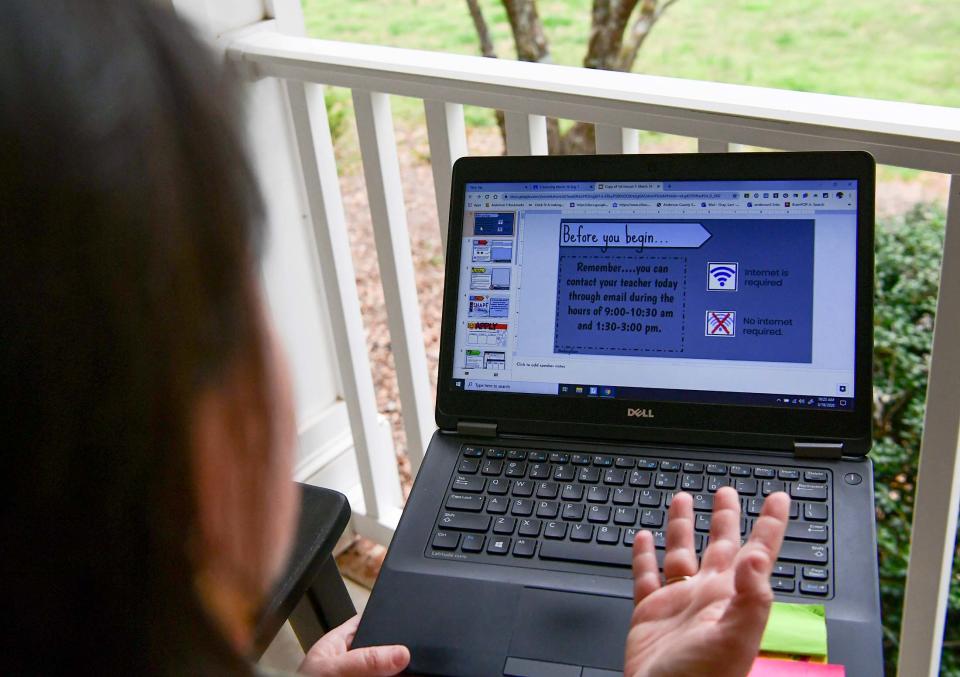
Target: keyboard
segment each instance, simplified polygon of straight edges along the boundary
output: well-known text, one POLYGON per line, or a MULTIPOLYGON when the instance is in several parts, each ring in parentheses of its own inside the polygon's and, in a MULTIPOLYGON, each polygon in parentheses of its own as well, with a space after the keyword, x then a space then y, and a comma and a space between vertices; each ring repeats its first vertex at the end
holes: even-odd
POLYGON ((741 504, 740 537, 746 540, 766 495, 785 490, 791 497, 790 520, 770 584, 777 594, 816 598, 832 598, 831 541, 832 474, 829 470, 777 464, 727 463, 678 458, 659 458, 496 447, 462 446, 425 553, 427 557, 568 571, 584 571, 583 564, 605 566, 607 575, 631 576, 632 545, 639 530, 651 530, 661 568, 665 548, 667 513, 673 494, 683 490, 692 495, 695 514, 695 544, 699 558, 708 543, 713 496, 720 487, 731 486, 739 492, 741 504))

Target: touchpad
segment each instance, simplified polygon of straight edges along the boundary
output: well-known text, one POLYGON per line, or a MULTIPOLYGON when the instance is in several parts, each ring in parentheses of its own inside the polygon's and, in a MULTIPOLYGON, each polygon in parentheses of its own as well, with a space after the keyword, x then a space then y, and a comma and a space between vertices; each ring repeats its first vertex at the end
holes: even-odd
POLYGON ((625 641, 633 608, 632 600, 620 598, 525 587, 522 591, 517 608, 508 656, 623 671, 625 641))

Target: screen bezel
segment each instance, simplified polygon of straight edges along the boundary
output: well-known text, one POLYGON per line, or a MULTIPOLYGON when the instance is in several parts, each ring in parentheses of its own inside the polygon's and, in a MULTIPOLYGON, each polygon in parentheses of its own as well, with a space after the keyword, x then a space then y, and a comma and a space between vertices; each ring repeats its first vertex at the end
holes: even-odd
POLYGON ((667 442, 740 447, 747 446, 791 450, 795 441, 844 441, 844 454, 863 455, 869 451, 871 436, 872 387, 874 199, 875 161, 869 153, 854 151, 802 153, 759 153, 529 157, 471 157, 459 159, 453 167, 439 361, 436 419, 439 428, 452 431, 460 421, 496 423, 499 433, 555 435, 640 442, 667 442), (855 407, 848 411, 824 411, 761 406, 643 400, 572 398, 550 395, 465 391, 451 388, 454 357, 466 183, 493 182, 636 181, 698 181, 829 180, 857 180, 856 292, 855 407), (653 418, 627 416, 627 408, 641 408, 653 411, 653 418))

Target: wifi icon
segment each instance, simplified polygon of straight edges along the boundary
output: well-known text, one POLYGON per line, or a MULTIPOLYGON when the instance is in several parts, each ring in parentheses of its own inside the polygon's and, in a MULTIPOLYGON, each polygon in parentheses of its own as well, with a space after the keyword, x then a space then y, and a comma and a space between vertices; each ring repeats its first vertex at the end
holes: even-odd
POLYGON ((707 289, 713 291, 737 291, 738 287, 738 263, 734 262, 710 262, 708 265, 707 289))

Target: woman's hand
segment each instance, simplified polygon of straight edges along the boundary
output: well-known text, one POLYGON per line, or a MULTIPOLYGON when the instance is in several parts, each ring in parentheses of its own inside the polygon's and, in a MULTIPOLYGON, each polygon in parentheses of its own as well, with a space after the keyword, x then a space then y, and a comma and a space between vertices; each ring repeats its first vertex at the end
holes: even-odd
POLYGON ((399 645, 369 647, 352 650, 350 648, 359 624, 360 616, 356 615, 341 625, 325 634, 309 651, 299 669, 299 673, 313 677, 390 677, 400 673, 408 666, 410 659, 409 649, 399 645))
POLYGON ((684 676, 741 677, 747 675, 757 654, 773 598, 769 577, 779 551, 788 520, 789 498, 782 492, 767 497, 747 543, 740 548, 739 499, 736 490, 725 486, 715 494, 709 543, 699 567, 694 546, 694 517, 691 497, 683 492, 675 495, 669 510, 664 575, 669 584, 661 585, 652 535, 649 531, 638 531, 633 548, 633 558, 635 607, 626 644, 625 677, 684 676))

